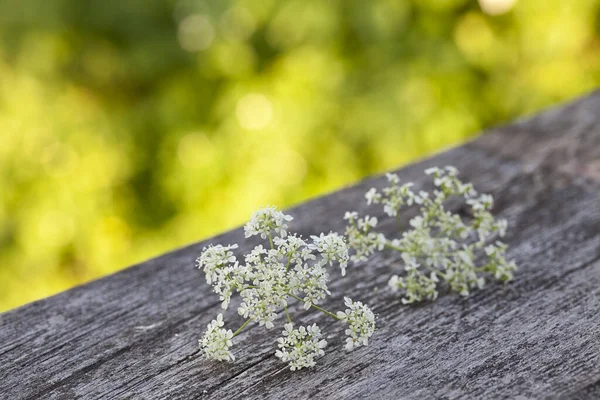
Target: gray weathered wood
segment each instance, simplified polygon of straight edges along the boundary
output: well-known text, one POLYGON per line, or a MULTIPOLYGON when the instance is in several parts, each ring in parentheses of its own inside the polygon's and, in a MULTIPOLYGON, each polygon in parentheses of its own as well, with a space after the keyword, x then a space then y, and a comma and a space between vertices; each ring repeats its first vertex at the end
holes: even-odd
MULTIPOLYGON (((344 279, 334 275, 330 286, 334 296, 325 304, 330 309, 342 309, 344 295, 369 303, 379 315, 378 328, 370 346, 345 354, 340 326, 320 315, 295 309, 297 321, 307 323, 317 321, 328 335, 329 347, 316 368, 292 373, 272 355, 280 328, 269 332, 252 326, 236 338, 236 363, 228 364, 205 361, 197 350, 197 340, 208 322, 220 311, 219 303, 193 262, 206 243, 240 243, 239 254, 251 247, 238 229, 132 267, 121 272, 0 315, 0 399, 80 398, 93 399, 124 398, 417 398, 539 398, 543 397, 600 398, 600 91, 574 103, 492 131, 474 141, 398 171, 404 180, 426 185, 422 171, 428 166, 452 164, 461 169, 461 176, 498 198, 494 214, 508 218, 510 254, 520 265, 515 281, 507 285, 490 284, 467 299, 444 293, 436 303, 404 307, 397 296, 385 290, 386 281, 399 260, 397 254, 382 253, 363 265, 352 266, 344 279)), ((366 210, 362 195, 370 187, 384 184, 379 176, 291 209, 293 230, 306 236, 323 231, 343 231, 342 215, 345 210, 366 210)), ((225 317, 233 328, 242 322, 233 307, 225 317)), ((391 233, 396 225, 384 222, 383 229, 391 233)), ((408 219, 413 211, 408 210, 401 216, 408 219)), ((379 216, 376 208, 368 211, 379 216)))

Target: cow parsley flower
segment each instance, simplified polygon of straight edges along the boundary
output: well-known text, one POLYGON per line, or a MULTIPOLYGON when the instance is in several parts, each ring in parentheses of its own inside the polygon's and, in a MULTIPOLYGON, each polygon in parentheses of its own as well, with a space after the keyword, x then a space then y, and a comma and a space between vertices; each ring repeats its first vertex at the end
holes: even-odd
POLYGON ((345 232, 350 248, 354 249, 354 254, 349 258, 356 262, 368 260, 366 259, 377 250, 382 250, 386 242, 385 235, 371 231, 376 227, 378 222, 377 218, 368 216, 359 219, 357 212, 347 212, 343 218, 349 222, 345 232))
POLYGON ((346 340, 346 350, 351 351, 358 347, 368 345, 368 339, 371 337, 375 330, 375 316, 369 307, 360 302, 353 302, 349 297, 344 297, 345 303, 347 309, 343 312, 341 311, 337 312, 337 317, 348 324, 348 328, 345 332, 348 337, 346 340))
POLYGON ((323 259, 323 262, 327 263, 331 266, 335 262, 339 263, 342 276, 346 275, 346 269, 349 258, 347 245, 346 245, 344 237, 332 232, 327 235, 321 233, 320 236, 311 236, 313 243, 308 246, 309 249, 318 251, 321 255, 323 259))
POLYGON ((375 188, 371 188, 370 190, 366 192, 365 196, 368 205, 380 203, 381 199, 381 194, 379 194, 375 188))
POLYGON ((199 341, 200 346, 206 357, 210 359, 225 361, 234 361, 235 357, 229 350, 232 346, 232 340, 233 334, 231 330, 226 330, 222 328, 224 324, 222 314, 218 314, 217 319, 210 322, 204 335, 199 341))
POLYGON ((505 253, 508 247, 507 245, 497 240, 496 243, 488 246, 485 248, 485 252, 491 261, 483 268, 493 274, 496 279, 505 282, 509 281, 513 279, 513 273, 517 268, 517 267, 514 261, 508 262, 505 257, 505 253))
POLYGON ((325 355, 323 350, 327 344, 326 340, 321 339, 322 335, 319 327, 315 324, 306 327, 301 325, 298 329, 294 329, 292 323, 288 323, 284 325, 283 337, 277 339, 279 350, 274 354, 284 362, 289 362, 290 370, 294 371, 303 368, 312 367, 316 365, 315 358, 325 355))
POLYGON ((371 188, 365 195, 368 205, 372 204, 383 204, 384 213, 391 217, 396 217, 399 209, 404 205, 421 204, 428 195, 426 192, 421 191, 420 193, 416 194, 411 190, 413 183, 409 183, 399 186, 400 180, 398 175, 387 173, 386 176, 391 185, 383 189, 381 194, 375 190, 377 189, 371 188))
POLYGON ((222 308, 227 309, 234 288, 241 284, 243 279, 241 275, 244 268, 240 267, 232 251, 238 247, 236 244, 227 246, 218 245, 209 247, 204 249, 201 256, 197 258, 196 263, 198 267, 204 270, 207 282, 213 285, 213 289, 219 296, 222 303, 222 308))
POLYGON ((272 235, 279 235, 285 238, 288 226, 285 224, 294 218, 279 211, 274 207, 266 207, 254 213, 248 223, 244 226, 245 236, 247 238, 256 235, 260 235, 263 240, 272 235))
POLYGON ((219 275, 218 270, 228 264, 232 264, 236 262, 236 259, 231 250, 239 248, 237 244, 226 246, 219 245, 211 246, 203 249, 201 256, 196 259, 196 263, 198 267, 204 270, 206 277, 207 283, 211 284, 213 280, 217 280, 219 275))
MULTIPOLYGON (((336 233, 313 235, 310 242, 295 234, 288 234, 286 222, 293 219, 272 207, 255 212, 245 227, 246 238, 257 234, 268 240, 268 247, 258 244, 239 260, 233 252, 239 247, 235 244, 227 246, 218 245, 205 247, 197 262, 198 267, 204 271, 208 283, 212 284, 214 292, 220 297, 222 309, 227 309, 235 292, 241 299, 236 311, 247 320, 235 333, 223 328, 222 313, 210 325, 200 341, 200 346, 206 356, 213 359, 234 361, 234 357, 229 350, 232 338, 239 334, 249 323, 253 322, 268 329, 273 329, 283 314, 287 320, 284 337, 279 340, 279 349, 276 354, 282 361, 287 362, 292 370, 314 366, 316 358, 324 354, 325 340, 321 340, 321 330, 315 325, 294 329, 288 307, 299 303, 305 310, 314 309, 338 320, 343 320, 339 316, 316 305, 332 293, 328 290, 329 274, 328 267, 338 266, 344 275, 349 258, 348 246, 344 237, 336 233)), ((368 335, 359 333, 354 316, 346 319, 359 344, 366 344, 366 338, 371 336, 372 329, 368 335)), ((356 221, 356 228, 366 233, 377 224, 376 218, 367 217, 356 221)), ((377 243, 368 246, 383 246, 383 239, 378 236, 377 243)))
POLYGON ((372 254, 385 248, 400 252, 404 265, 404 274, 394 274, 389 281, 389 286, 394 290, 402 290, 404 294, 403 303, 410 303, 437 299, 439 286, 443 281, 453 291, 467 297, 473 289, 484 287, 486 273, 490 274, 497 280, 506 282, 512 279, 517 264, 506 260, 506 245, 499 241, 486 246, 492 239, 506 235, 507 222, 503 219, 495 219, 491 212, 494 198, 488 194, 478 194, 471 183, 464 183, 458 177, 458 169, 449 166, 442 168, 428 168, 425 173, 433 177, 434 189, 431 193, 414 192, 412 183, 400 184, 400 178, 394 174, 385 174, 390 185, 379 192, 373 188, 366 193, 367 204, 382 204, 384 214, 398 219, 401 208, 418 205, 421 213, 409 220, 409 228, 397 238, 388 239, 375 231, 377 221, 368 216, 362 218, 355 212, 347 212, 344 218, 348 221, 346 232, 348 243, 353 252, 350 258, 354 261, 364 261, 372 254), (466 219, 446 208, 446 202, 450 199, 462 198, 470 209, 472 216, 466 219), (483 256, 487 256, 487 263, 479 267, 475 262, 483 256))

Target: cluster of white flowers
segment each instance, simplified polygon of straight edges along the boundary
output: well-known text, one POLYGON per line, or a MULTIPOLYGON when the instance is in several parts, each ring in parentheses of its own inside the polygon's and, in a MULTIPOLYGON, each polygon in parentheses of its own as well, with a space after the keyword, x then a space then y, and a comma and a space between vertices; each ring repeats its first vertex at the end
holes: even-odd
POLYGON ((349 257, 348 252, 348 248, 343 237, 333 232, 327 235, 321 233, 320 236, 310 236, 314 243, 309 245, 309 249, 318 251, 323 257, 323 262, 327 263, 331 266, 334 262, 338 262, 340 266, 342 276, 346 274, 346 269, 349 257))
MULTIPOLYGON (((264 239, 269 238, 269 248, 259 244, 244 256, 243 262, 237 259, 233 251, 239 247, 235 244, 227 246, 217 245, 205 248, 197 261, 197 266, 205 272, 207 281, 220 297, 222 308, 228 309, 233 293, 240 293, 241 303, 236 311, 248 321, 234 334, 221 328, 223 324, 221 313, 210 325, 200 344, 208 357, 220 360, 234 359, 229 350, 231 339, 237 335, 246 324, 252 321, 271 330, 284 310, 289 323, 291 322, 287 307, 291 298, 300 301, 306 310, 313 308, 337 319, 342 318, 316 305, 330 294, 328 287, 329 274, 326 268, 338 264, 344 276, 349 258, 349 250, 344 237, 332 232, 311 237, 311 243, 293 234, 288 235, 286 221, 291 221, 292 217, 284 214, 272 206, 256 212, 244 228, 246 236, 259 235, 264 239)), ((285 329, 289 333, 283 342, 280 359, 290 362, 292 370, 314 365, 314 357, 322 353, 322 345, 317 352, 314 342, 321 335, 317 326, 297 330, 285 329)), ((357 225, 364 231, 366 224, 377 224, 368 218, 357 225)))
POLYGON ((349 325, 345 332, 348 337, 346 340, 346 345, 345 347, 347 351, 352 351, 354 348, 368 345, 368 340, 374 332, 375 328, 375 316, 369 307, 360 302, 353 302, 350 298, 345 297, 345 304, 348 308, 343 312, 339 311, 336 316, 349 325))
POLYGON ((393 291, 400 289, 404 289, 406 298, 402 298, 402 302, 406 304, 428 300, 434 300, 438 297, 437 284, 439 280, 436 272, 431 272, 429 275, 419 272, 419 265, 415 258, 406 253, 402 253, 402 257, 404 261, 405 265, 404 269, 407 274, 403 277, 394 274, 390 279, 388 284, 393 291))
POLYGON ((376 217, 366 216, 360 219, 357 212, 346 212, 344 218, 348 223, 345 233, 348 240, 348 245, 354 250, 354 254, 350 257, 352 261, 358 262, 367 260, 369 256, 377 250, 383 250, 386 242, 386 238, 383 234, 372 231, 377 225, 378 221, 376 217))
POLYGON ((407 183, 400 186, 400 180, 398 176, 390 173, 386 173, 386 178, 391 185, 382 189, 382 193, 378 193, 375 188, 371 188, 365 195, 368 205, 375 204, 382 204, 385 214, 391 217, 396 217, 400 208, 405 205, 422 204, 424 200, 428 197, 428 193, 423 191, 416 194, 412 191, 413 183, 407 183))
POLYGON ((231 330, 226 330, 222 328, 224 324, 222 314, 218 314, 217 319, 210 322, 207 327, 207 330, 204 335, 199 341, 200 346, 204 351, 206 357, 217 360, 226 361, 234 361, 235 358, 229 349, 232 345, 232 340, 233 334, 231 330))
POLYGON ((473 288, 480 288, 485 284, 484 273, 489 273, 502 282, 510 281, 516 268, 516 263, 507 261, 505 257, 507 246, 498 240, 492 245, 485 245, 491 240, 505 235, 507 223, 504 219, 496 220, 491 213, 494 198, 487 194, 478 194, 471 183, 464 183, 458 177, 458 170, 452 167, 426 169, 425 173, 432 176, 435 188, 431 194, 423 191, 415 194, 410 183, 401 185, 398 175, 386 174, 390 185, 379 192, 373 188, 365 194, 368 204, 381 204, 386 215, 397 218, 399 210, 404 206, 419 205, 421 213, 409 221, 410 229, 402 233, 401 237, 390 240, 370 229, 377 225, 369 222, 367 229, 360 229, 359 221, 375 219, 371 217, 360 218, 356 212, 347 212, 345 218, 349 221, 346 231, 349 244, 354 253, 350 258, 355 261, 362 261, 376 250, 391 249, 401 252, 405 267, 403 276, 393 275, 389 281, 389 286, 394 290, 402 289, 405 294, 402 302, 409 303, 437 299, 439 282, 445 282, 452 290, 466 297, 473 288), (445 209, 444 204, 449 198, 462 198, 470 208, 472 216, 467 223, 457 214, 445 209), (475 262, 481 253, 487 255, 488 262, 479 268, 475 262))
POLYGON ((278 339, 278 344, 279 350, 274 354, 284 362, 289 362, 290 370, 294 371, 303 368, 312 367, 316 365, 315 358, 324 355, 323 349, 327 346, 326 340, 321 339, 322 335, 319 327, 315 324, 306 327, 302 326, 294 330, 292 322, 284 325, 283 337, 278 339))
POLYGON ((286 221, 290 222, 293 218, 291 216, 283 214, 274 207, 267 207, 254 213, 248 223, 244 226, 245 236, 247 238, 256 235, 260 235, 263 240, 270 236, 278 235, 282 237, 286 236, 288 227, 286 221))
POLYGON ((222 308, 227 309, 233 291, 237 286, 241 284, 240 267, 236 259, 231 250, 236 249, 237 245, 224 246, 220 245, 210 246, 204 250, 202 254, 196 261, 197 265, 203 269, 205 273, 207 282, 213 285, 213 289, 219 296, 222 303, 222 308))

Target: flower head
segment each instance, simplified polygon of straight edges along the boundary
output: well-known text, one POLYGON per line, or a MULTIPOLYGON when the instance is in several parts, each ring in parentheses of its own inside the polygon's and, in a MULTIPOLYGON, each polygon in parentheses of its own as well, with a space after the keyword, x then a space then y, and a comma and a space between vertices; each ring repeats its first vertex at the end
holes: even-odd
POLYGON ((375 188, 371 188, 370 190, 366 192, 365 196, 368 205, 371 205, 372 203, 377 204, 380 202, 381 198, 381 194, 379 194, 375 188))
POLYGON ((284 325, 283 337, 278 339, 278 344, 279 350, 274 354, 284 362, 289 362, 289 366, 292 371, 304 368, 312 367, 316 364, 315 358, 325 355, 323 349, 328 344, 325 340, 321 339, 322 335, 319 327, 315 324, 306 327, 301 325, 298 329, 293 329, 293 324, 289 323, 284 325))
MULTIPOLYGON (((252 322, 269 329, 273 328, 284 311, 288 320, 276 354, 282 361, 287 362, 292 370, 314 366, 316 357, 323 355, 326 341, 322 339, 320 329, 315 325, 294 329, 287 302, 292 299, 300 302, 306 311, 313 308, 335 319, 341 319, 334 314, 316 305, 331 294, 328 288, 329 276, 328 268, 337 263, 344 274, 349 258, 348 247, 343 236, 333 232, 312 236, 310 242, 295 234, 288 235, 286 222, 292 219, 272 207, 254 213, 245 227, 246 236, 259 235, 269 239, 267 247, 259 244, 243 257, 243 263, 237 260, 232 251, 238 245, 224 246, 208 246, 198 259, 198 266, 205 271, 207 280, 221 299, 223 309, 227 308, 235 292, 239 293, 241 301, 236 311, 247 320, 235 333, 223 328, 222 313, 210 323, 200 342, 201 349, 208 358, 220 360, 235 360, 229 349, 234 337, 252 322)), ((366 232, 378 222, 375 217, 356 220, 356 228, 366 232)), ((353 330, 358 329, 356 339, 363 344, 367 344, 365 333, 355 326, 356 318, 349 314, 348 321, 353 330)))
POLYGON ((349 258, 348 251, 348 247, 343 236, 341 236, 336 233, 331 232, 326 235, 322 233, 318 236, 311 236, 313 243, 308 246, 309 249, 318 251, 322 257, 323 261, 331 266, 335 262, 339 262, 342 273, 342 277, 346 273, 346 269, 349 258))
POLYGON ((351 351, 357 347, 368 345, 368 340, 372 335, 375 329, 375 316, 368 306, 360 302, 353 302, 350 298, 345 297, 345 304, 348 308, 343 312, 338 312, 336 316, 348 324, 348 328, 345 332, 348 337, 346 340, 346 350, 351 351))
POLYGON ((503 219, 495 219, 491 212, 493 197, 488 194, 478 194, 471 183, 465 183, 459 180, 457 168, 448 166, 443 168, 428 168, 425 173, 432 176, 435 187, 431 194, 421 191, 417 194, 413 192, 411 183, 400 185, 399 176, 392 174, 386 174, 389 185, 378 192, 372 188, 366 194, 367 204, 381 204, 386 215, 397 218, 402 206, 420 205, 420 214, 413 217, 400 237, 388 239, 374 231, 378 222, 369 216, 361 217, 356 213, 346 213, 345 218, 348 222, 346 234, 352 252, 351 259, 355 261, 363 261, 377 250, 388 248, 401 252, 404 265, 404 275, 393 275, 388 284, 394 290, 402 289, 406 295, 401 301, 408 303, 437 299, 439 283, 445 282, 451 290, 465 296, 474 288, 481 288, 486 281, 482 274, 489 273, 498 280, 505 282, 512 279, 516 264, 505 259, 506 245, 498 241, 493 245, 484 246, 496 236, 504 237, 508 223, 503 219), (464 216, 445 208, 447 200, 462 197, 470 209, 472 216, 464 216), (475 265, 484 248, 489 260, 488 264, 481 266, 475 265))
POLYGON ((294 218, 289 215, 284 214, 275 207, 266 207, 255 212, 251 217, 250 221, 244 226, 245 236, 247 238, 256 235, 260 235, 263 240, 272 235, 276 234, 282 237, 286 236, 288 227, 286 223, 292 220, 294 218))
POLYGON ((203 269, 206 275, 207 283, 211 284, 218 276, 218 270, 228 264, 232 264, 236 262, 236 259, 231 250, 239 247, 235 244, 226 246, 218 245, 205 247, 200 256, 196 259, 196 263, 199 268, 203 269))
POLYGON ((366 261, 368 256, 372 254, 377 250, 382 250, 385 244, 386 240, 384 235, 371 230, 377 226, 378 221, 376 217, 367 216, 363 218, 359 218, 357 212, 346 212, 344 219, 349 221, 345 233, 348 240, 348 245, 356 252, 349 258, 356 262, 366 261))
POLYGON ((200 348, 204 353, 207 358, 222 361, 234 361, 235 357, 229 350, 232 346, 232 340, 233 334, 231 330, 226 330, 222 328, 224 324, 222 314, 218 314, 217 319, 210 322, 207 327, 207 330, 204 335, 199 341, 200 348))

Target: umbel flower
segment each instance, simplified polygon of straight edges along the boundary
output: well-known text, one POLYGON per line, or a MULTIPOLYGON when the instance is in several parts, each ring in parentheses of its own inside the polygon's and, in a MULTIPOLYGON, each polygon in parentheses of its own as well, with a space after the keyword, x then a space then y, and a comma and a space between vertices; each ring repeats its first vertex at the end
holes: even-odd
POLYGON ((338 266, 344 276, 349 258, 348 246, 344 237, 334 233, 312 236, 308 241, 294 234, 288 234, 287 223, 293 219, 272 206, 256 211, 244 228, 246 238, 257 235, 268 241, 267 248, 260 244, 256 246, 240 260, 233 254, 239 245, 212 245, 205 248, 197 259, 197 266, 205 272, 206 279, 220 299, 222 308, 228 310, 233 294, 238 293, 242 299, 236 311, 247 320, 236 332, 225 330, 222 313, 210 323, 199 344, 206 358, 232 362, 235 358, 230 350, 234 339, 249 323, 253 322, 268 329, 274 328, 280 318, 286 318, 283 335, 278 341, 277 357, 288 364, 291 370, 315 366, 315 358, 322 356, 327 343, 322 337, 320 329, 317 325, 295 327, 288 309, 289 302, 299 302, 305 310, 314 309, 346 324, 347 343, 346 347, 348 351, 367 344, 375 329, 375 316, 366 305, 346 299, 345 305, 349 308, 344 312, 332 313, 318 306, 330 293, 327 285, 329 281, 329 267, 338 266))
POLYGON ((278 339, 278 344, 279 350, 274 354, 284 362, 289 362, 289 366, 292 371, 306 367, 312 367, 316 365, 315 358, 324 354, 323 348, 327 345, 326 341, 321 339, 321 332, 319 327, 315 324, 306 327, 302 326, 294 330, 292 322, 284 325, 283 337, 278 339))
POLYGON ((200 341, 200 345, 204 348, 206 354, 211 358, 224 361, 234 361, 235 358, 229 349, 232 345, 232 340, 233 334, 231 330, 226 330, 221 327, 224 325, 222 314, 218 314, 217 319, 210 322, 204 335, 200 341))
POLYGON ((367 306, 360 302, 354 302, 349 298, 345 296, 345 304, 348 308, 344 312, 338 311, 337 316, 348 324, 348 328, 345 333, 348 337, 346 340, 346 350, 351 351, 357 347, 368 345, 368 340, 372 335, 375 329, 375 317, 372 311, 367 306))
POLYGON ((374 231, 379 221, 374 217, 361 217, 355 212, 346 212, 344 219, 348 220, 346 235, 352 253, 351 260, 355 262, 365 261, 373 252, 387 249, 400 252, 404 265, 403 273, 390 277, 389 284, 393 291, 400 290, 404 293, 403 302, 410 303, 437 299, 439 284, 446 283, 451 290, 467 297, 472 289, 484 287, 486 274, 502 282, 512 281, 516 263, 506 260, 507 245, 497 239, 506 235, 507 220, 496 220, 491 213, 494 198, 490 195, 477 193, 472 184, 462 182, 458 177, 458 170, 450 166, 443 168, 429 168, 424 173, 433 177, 434 189, 431 193, 413 191, 413 183, 400 184, 400 178, 394 174, 386 174, 389 185, 379 192, 373 187, 365 195, 368 205, 377 204, 382 205, 384 214, 397 220, 400 225, 399 210, 404 207, 419 206, 420 214, 409 220, 409 228, 396 238, 387 238, 381 233, 374 231), (470 209, 471 218, 466 221, 459 215, 445 208, 445 203, 452 198, 462 198, 470 209), (485 259, 478 267, 476 260, 485 259))

